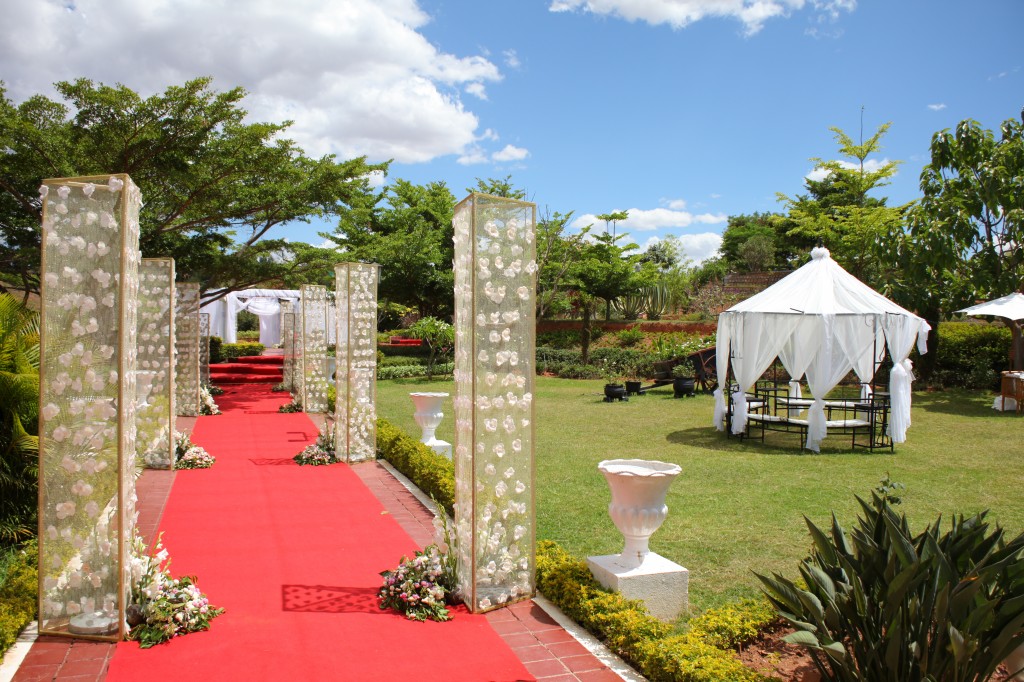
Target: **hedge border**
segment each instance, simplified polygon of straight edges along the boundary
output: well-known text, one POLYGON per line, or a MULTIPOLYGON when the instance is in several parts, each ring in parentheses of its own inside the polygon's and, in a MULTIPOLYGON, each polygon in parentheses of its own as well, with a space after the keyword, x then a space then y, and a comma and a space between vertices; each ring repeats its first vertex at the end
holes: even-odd
POLYGON ((14 643, 22 630, 36 618, 38 582, 37 563, 38 552, 36 540, 28 541, 17 553, 17 556, 13 558, 3 579, 0 583, 0 659, 14 643))

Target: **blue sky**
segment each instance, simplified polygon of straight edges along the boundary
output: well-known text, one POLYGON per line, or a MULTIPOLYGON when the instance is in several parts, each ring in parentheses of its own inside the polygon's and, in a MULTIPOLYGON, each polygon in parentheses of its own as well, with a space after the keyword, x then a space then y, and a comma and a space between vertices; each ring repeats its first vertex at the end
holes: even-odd
MULTIPOLYGON (((914 200, 932 133, 972 117, 993 130, 1024 107, 1024 3, 1020 0, 861 0, 355 0, 274 2, 251 0, 243 13, 227 0, 43 0, 16 4, 0 32, 0 74, 14 99, 49 90, 52 82, 81 75, 151 93, 195 75, 213 74, 218 89, 242 85, 252 93, 246 103, 255 120, 295 119, 292 136, 312 153, 368 154, 373 161, 395 158, 390 175, 421 183, 443 179, 459 199, 476 179, 509 175, 543 211, 575 211, 581 225, 599 213, 629 209, 631 217, 618 228, 642 245, 670 234, 679 236, 694 260, 712 254, 728 215, 780 209, 775 193, 799 193, 813 156, 836 157, 831 125, 858 136, 862 106, 865 137, 886 121, 893 123, 878 160, 902 160, 899 174, 883 192, 893 204, 914 200)), ((322 224, 286 226, 278 235, 318 243, 322 224)))

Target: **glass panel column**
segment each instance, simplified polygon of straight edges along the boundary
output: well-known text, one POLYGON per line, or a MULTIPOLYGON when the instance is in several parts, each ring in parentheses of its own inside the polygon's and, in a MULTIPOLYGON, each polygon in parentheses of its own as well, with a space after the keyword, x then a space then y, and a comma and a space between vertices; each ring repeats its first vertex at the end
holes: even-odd
POLYGON ((327 313, 328 299, 326 287, 319 285, 301 285, 302 305, 302 386, 301 399, 304 413, 323 413, 327 411, 327 356, 326 352, 327 340, 327 313))
POLYGON ((176 405, 178 414, 182 416, 198 416, 200 408, 199 388, 200 384, 199 357, 199 311, 200 291, 198 283, 176 283, 175 350, 176 354, 175 367, 176 405))
POLYGON ((335 439, 337 458, 349 462, 376 458, 376 418, 375 399, 376 377, 377 291, 380 266, 375 264, 345 263, 336 265, 336 370, 335 439))
POLYGON ((163 469, 173 468, 174 454, 174 422, 175 418, 174 395, 174 260, 169 258, 143 258, 140 267, 137 392, 138 406, 137 429, 138 454, 146 468, 163 469))

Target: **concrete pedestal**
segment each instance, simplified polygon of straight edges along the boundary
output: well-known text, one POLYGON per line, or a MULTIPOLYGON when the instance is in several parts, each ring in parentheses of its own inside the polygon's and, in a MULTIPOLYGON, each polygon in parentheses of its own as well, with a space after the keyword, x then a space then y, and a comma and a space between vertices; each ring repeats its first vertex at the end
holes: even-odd
POLYGON ((430 442, 424 443, 435 452, 444 456, 450 460, 452 459, 452 445, 446 441, 434 438, 430 442))
POLYGON ((642 600, 652 615, 666 621, 673 621, 688 609, 688 569, 681 566, 651 551, 639 566, 630 566, 623 559, 622 555, 609 555, 588 557, 587 563, 596 580, 607 589, 618 592, 627 598, 642 600))

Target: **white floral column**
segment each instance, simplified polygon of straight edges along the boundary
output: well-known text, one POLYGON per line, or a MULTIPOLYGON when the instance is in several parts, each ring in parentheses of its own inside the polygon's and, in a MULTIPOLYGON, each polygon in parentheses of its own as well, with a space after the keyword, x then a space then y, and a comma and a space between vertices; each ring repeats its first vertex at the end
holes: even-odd
POLYGON ((174 398, 174 260, 170 258, 144 258, 141 262, 139 279, 138 348, 137 393, 138 399, 137 434, 138 454, 146 468, 163 469, 173 468, 175 407, 174 398))
POLYGON ((284 358, 282 383, 285 390, 292 391, 294 384, 294 340, 295 316, 292 301, 282 301, 281 306, 281 334, 284 358))
POLYGON ((300 395, 304 413, 322 413, 327 411, 327 391, 328 385, 326 376, 327 316, 328 299, 326 287, 319 285, 301 285, 301 324, 302 347, 301 364, 302 383, 300 395))
POLYGON ((210 315, 207 313, 199 313, 199 361, 200 381, 201 385, 208 386, 210 383, 210 315))
POLYGON ((39 472, 39 523, 40 633, 117 640, 123 638, 125 611, 130 593, 130 553, 135 514, 137 302, 140 255, 138 250, 140 193, 130 177, 121 175, 46 180, 41 187, 42 217, 41 354, 39 472))
POLYGON ((199 328, 200 292, 198 283, 176 283, 175 335, 175 369, 176 405, 178 414, 184 416, 198 416, 200 411, 199 328))
POLYGON ((375 264, 346 263, 335 266, 336 282, 336 372, 335 439, 337 458, 349 462, 376 458, 376 417, 375 400, 376 376, 377 290, 380 266, 375 264))
POLYGON ((456 519, 460 559, 460 587, 471 611, 480 612, 531 597, 534 591, 535 522, 533 488, 534 469, 533 386, 535 370, 535 204, 473 193, 454 208, 455 267, 455 443, 456 519))

